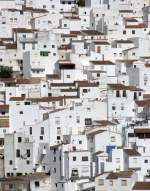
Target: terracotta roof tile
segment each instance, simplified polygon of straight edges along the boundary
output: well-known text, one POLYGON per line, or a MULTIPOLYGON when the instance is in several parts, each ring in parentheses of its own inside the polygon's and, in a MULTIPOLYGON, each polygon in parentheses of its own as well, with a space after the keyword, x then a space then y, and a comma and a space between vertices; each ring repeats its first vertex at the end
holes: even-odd
POLYGON ((92 42, 96 45, 109 45, 111 44, 107 41, 94 41, 92 42))
POLYGON ((133 172, 131 171, 122 171, 118 172, 113 172, 108 175, 106 179, 112 179, 125 178, 130 178, 132 176, 133 172))
POLYGON ((17 33, 32 33, 37 31, 39 30, 34 29, 30 29, 22 28, 13 28, 13 31, 17 33))
POLYGON ((125 28, 132 28, 130 29, 139 28, 147 28, 148 27, 146 23, 140 23, 137 25, 126 25, 125 28))
POLYGON ((93 121, 102 126, 115 125, 115 124, 110 121, 106 120, 95 120, 97 121, 93 121))
POLYGON ((60 101, 64 98, 60 96, 56 97, 48 97, 34 98, 29 98, 27 99, 33 102, 47 102, 60 101))
POLYGON ((150 107, 150 99, 145 99, 147 100, 139 100, 135 101, 136 105, 139 107, 150 107))
POLYGON ((102 130, 100 129, 95 131, 89 132, 88 131, 87 136, 91 136, 92 137, 98 134, 100 134, 106 131, 107 130, 102 130))
POLYGON ((9 110, 9 105, 0 105, 0 110, 9 110))
POLYGON ((96 30, 82 30, 81 32, 86 35, 91 36, 104 35, 104 34, 96 30))
POLYGON ((133 149, 124 149, 124 151, 127 155, 132 156, 141 156, 141 155, 137 150, 133 149))
POLYGON ((7 118, 0 118, 0 128, 9 128, 9 119, 7 118))
POLYGON ((115 40, 116 43, 121 43, 119 44, 123 43, 121 44, 127 44, 134 43, 130 40, 126 40, 120 39, 122 40, 115 40))
POLYGON ((136 182, 133 187, 132 189, 135 190, 150 190, 150 182, 136 182))
POLYGON ((97 65, 116 65, 114 63, 108 60, 96 60, 94 61, 90 61, 92 64, 97 65))
POLYGON ((134 86, 127 86, 123 84, 108 84, 108 87, 115 90, 124 90, 137 91, 143 91, 143 90, 134 86))
POLYGON ((25 97, 12 97, 11 96, 10 101, 24 101, 25 99, 25 97))
POLYGON ((134 129, 135 134, 144 133, 144 134, 149 133, 150 133, 150 128, 138 128, 134 129))

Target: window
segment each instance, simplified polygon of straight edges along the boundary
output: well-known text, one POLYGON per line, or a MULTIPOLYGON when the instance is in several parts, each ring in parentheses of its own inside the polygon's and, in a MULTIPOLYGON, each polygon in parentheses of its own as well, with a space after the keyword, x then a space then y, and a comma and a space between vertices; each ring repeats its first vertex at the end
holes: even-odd
POLYGON ((73 157, 73 161, 76 161, 76 157, 74 155, 73 157))
POLYGON ((29 130, 29 134, 32 135, 32 127, 30 127, 29 130))
POLYGON ((13 184, 9 184, 9 189, 13 189, 13 184))
POLYGON ((23 114, 23 111, 18 112, 21 114, 23 114))
POLYGON ((76 121, 78 123, 80 123, 80 116, 77 116, 76 121))
POLYGON ((10 173, 7 173, 7 176, 10 176, 10 173))
POLYGON ((135 30, 132 30, 132 34, 135 34, 135 30))
POLYGON ((111 138, 111 142, 115 142, 115 136, 112 136, 111 138))
POLYGON ((120 158, 116 158, 116 163, 120 163, 120 158))
POLYGON ((118 89, 116 92, 116 97, 120 97, 120 93, 118 89))
POLYGON ((138 99, 137 98, 137 94, 138 93, 134 92, 134 100, 138 99))
POLYGON ((22 43, 22 49, 25 50, 25 43, 22 43))
POLYGON ((19 158, 20 156, 20 150, 18 148, 16 151, 16 157, 19 158))
POLYGON ((61 128, 59 127, 57 127, 57 134, 60 135, 61 135, 61 128))
POLYGON ((112 109, 112 110, 116 110, 116 108, 113 104, 112 109))
POLYGON ((126 90, 123 90, 123 97, 126 97, 126 90))
POLYGON ((76 147, 74 146, 72 147, 73 151, 76 151, 76 147))
POLYGON ((36 44, 34 43, 32 43, 32 50, 35 50, 36 46, 36 44))
POLYGON ((39 187, 40 185, 39 181, 35 181, 35 187, 39 187))
POLYGON ((48 56, 49 52, 44 51, 46 52, 42 51, 40 52, 40 56, 48 56))
POLYGON ((148 163, 148 162, 147 158, 145 161, 144 159, 144 163, 148 163))
POLYGON ((63 106, 63 100, 60 100, 59 102, 59 106, 63 106))
POLYGON ((133 158, 133 163, 137 163, 137 158, 133 158))
POLYGON ((40 136, 40 140, 43 140, 43 136, 40 136))
POLYGON ((83 93, 87 93, 88 92, 87 89, 83 89, 83 93))
POLYGON ((52 48, 55 48, 55 45, 52 45, 52 48))
POLYGON ((104 180, 103 179, 99 179, 98 181, 98 185, 103 186, 104 184, 104 180))
POLYGON ((121 186, 127 186, 127 180, 121 180, 121 186))
POLYGON ((29 159, 28 161, 27 159, 26 164, 29 165, 30 163, 29 159))
POLYGON ((31 150, 27 149, 27 157, 30 157, 30 151, 31 150))
POLYGON ((113 180, 109 180, 109 185, 112 186, 113 186, 113 180))
POLYGON ((90 118, 86 118, 85 121, 85 125, 92 125, 92 119, 90 118))
POLYGON ((80 139, 79 144, 82 144, 82 141, 80 139))
POLYGON ((9 164, 12 165, 13 163, 12 159, 11 161, 10 159, 9 164))
POLYGON ((44 135, 44 127, 41 127, 41 135, 44 135))
POLYGON ((70 78, 70 75, 67 75, 66 78, 70 78))
POLYGON ((54 147, 53 152, 53 154, 56 154, 56 149, 54 147))
POLYGON ((88 161, 88 156, 83 156, 82 159, 82 161, 88 161))
POLYGON ((126 30, 123 30, 123 35, 127 34, 126 33, 126 30))
POLYGON ((60 136, 57 136, 57 140, 60 140, 60 136))
POLYGON ((55 124, 58 125, 60 124, 60 117, 56 117, 55 120, 55 124))
POLYGON ((3 112, 0 114, 5 115, 5 111, 1 111, 3 112))
POLYGON ((56 162, 56 157, 54 157, 53 160, 53 162, 56 162))
POLYGON ((21 143, 22 142, 22 138, 20 137, 18 137, 18 143, 21 143))
POLYGON ((56 173, 56 168, 54 168, 54 173, 56 173))
POLYGON ((100 53, 101 51, 101 47, 99 45, 97 48, 97 53, 100 53))
POLYGON ((30 102, 25 102, 24 105, 30 105, 30 102))
POLYGON ((78 176, 78 170, 76 169, 72 169, 72 176, 78 176))

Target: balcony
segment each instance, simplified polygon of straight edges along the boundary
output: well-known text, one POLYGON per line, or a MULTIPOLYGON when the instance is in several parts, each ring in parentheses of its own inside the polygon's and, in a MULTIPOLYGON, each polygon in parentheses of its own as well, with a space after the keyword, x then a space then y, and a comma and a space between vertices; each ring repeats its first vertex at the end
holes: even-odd
POLYGON ((18 40, 20 40, 20 43, 37 43, 38 42, 37 38, 26 38, 22 37, 18 40))
POLYGON ((31 69, 40 70, 45 70, 45 65, 38 63, 32 63, 31 65, 31 69))

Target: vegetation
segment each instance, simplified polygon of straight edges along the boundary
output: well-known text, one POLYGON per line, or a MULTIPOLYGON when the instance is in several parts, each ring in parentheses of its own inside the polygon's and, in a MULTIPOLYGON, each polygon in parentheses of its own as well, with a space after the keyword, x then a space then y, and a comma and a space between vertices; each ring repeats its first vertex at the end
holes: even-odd
POLYGON ((84 7, 85 5, 85 0, 77 0, 77 5, 80 7, 84 7))
POLYGON ((0 66, 0 78, 11 78, 12 76, 12 68, 8 67, 0 66))

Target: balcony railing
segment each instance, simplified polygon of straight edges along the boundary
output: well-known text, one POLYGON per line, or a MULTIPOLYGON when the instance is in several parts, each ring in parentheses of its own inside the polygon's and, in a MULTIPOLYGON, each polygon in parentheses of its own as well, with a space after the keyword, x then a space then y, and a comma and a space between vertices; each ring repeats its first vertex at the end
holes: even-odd
POLYGON ((38 41, 37 38, 27 38, 21 37, 20 40, 21 43, 33 43, 34 41, 34 43, 38 41))

